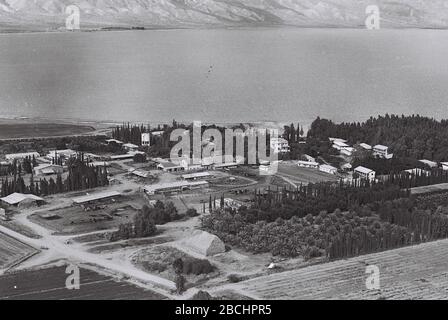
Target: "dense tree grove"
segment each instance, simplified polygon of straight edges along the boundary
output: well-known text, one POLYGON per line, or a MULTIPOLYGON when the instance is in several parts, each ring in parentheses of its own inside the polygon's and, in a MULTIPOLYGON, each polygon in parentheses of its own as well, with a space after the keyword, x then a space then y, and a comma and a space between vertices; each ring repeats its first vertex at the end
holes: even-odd
POLYGON ((203 228, 215 234, 228 243, 238 246, 255 253, 269 252, 286 257, 302 256, 306 258, 321 257, 328 259, 335 259, 359 255, 448 237, 448 193, 443 193, 417 196, 411 195, 407 188, 419 184, 434 183, 436 178, 445 181, 446 174, 441 170, 433 171, 434 175, 412 175, 406 174, 399 176, 391 174, 386 182, 370 184, 366 181, 348 185, 341 183, 337 185, 324 183, 298 187, 295 191, 284 189, 265 193, 255 192, 253 205, 249 207, 243 206, 236 210, 218 208, 214 207, 211 215, 203 217, 202 222, 203 228))
POLYGON ((390 115, 386 114, 385 116, 372 117, 367 121, 360 123, 346 123, 336 124, 329 120, 318 118, 313 122, 307 135, 310 138, 327 141, 329 137, 335 137, 347 139, 350 144, 354 144, 362 142, 372 145, 381 144, 389 146, 394 155, 400 157, 408 157, 416 159, 428 159, 438 161, 448 160, 448 120, 444 120, 438 121, 434 119, 417 115, 407 116, 390 115))
POLYGON ((38 165, 36 160, 34 156, 32 157, 27 157, 25 158, 21 161, 13 160, 13 162, 6 165, 0 165, 0 176, 4 176, 11 175, 13 176, 19 174, 27 174, 32 173, 33 168, 38 165))
POLYGON ((300 186, 296 189, 292 190, 284 189, 277 191, 269 191, 267 194, 255 193, 254 205, 249 208, 242 206, 238 212, 243 214, 248 222, 254 223, 258 221, 263 220, 270 222, 274 221, 278 218, 289 219, 294 216, 303 217, 309 214, 315 215, 324 210, 332 212, 338 208, 342 210, 348 210, 351 206, 366 204, 375 201, 385 201, 409 196, 409 191, 400 189, 398 186, 387 183, 379 183, 371 184, 367 181, 359 181, 355 184, 348 185, 342 183, 335 185, 326 183, 310 184, 306 186, 300 186))
POLYGON ((161 201, 157 201, 154 206, 150 207, 146 205, 142 207, 134 217, 133 222, 121 224, 119 227, 118 231, 114 232, 110 237, 110 241, 114 241, 133 238, 149 237, 155 234, 156 230, 156 225, 160 225, 180 219, 182 216, 178 214, 178 211, 172 202, 165 203, 161 201))
MULTIPOLYGON (((190 143, 191 157, 194 149, 193 144, 193 124, 186 125, 173 121, 172 125, 168 125, 166 124, 153 129, 149 126, 139 125, 124 124, 113 129, 112 134, 113 138, 124 142, 129 142, 137 145, 141 145, 141 134, 150 132, 150 144, 149 148, 145 149, 149 156, 154 157, 169 157, 172 149, 178 142, 170 140, 173 130, 178 129, 188 130, 190 135, 190 143), (153 132, 158 132, 157 136, 153 132)), ((226 143, 225 139, 226 135, 225 133, 226 127, 211 125, 201 125, 201 133, 208 129, 214 129, 220 133, 222 139, 221 144, 222 147, 221 154, 226 154, 225 147, 226 143)), ((253 132, 255 139, 266 139, 266 148, 269 153, 270 137, 268 130, 264 131, 261 131, 256 134, 253 132)), ((248 151, 250 138, 246 135, 244 138, 244 158, 248 159, 248 152, 255 154, 258 149, 258 145, 256 142, 256 147, 254 151, 248 151)), ((228 129, 236 130, 240 130, 243 132, 247 132, 247 127, 241 124, 228 129)), ((233 137, 233 145, 235 145, 237 140, 236 137, 233 137)), ((235 147, 233 151, 233 156, 237 155, 235 147)), ((211 137, 210 142, 213 142, 213 137, 211 137)), ((206 144, 202 140, 203 143, 202 148, 206 144)))
POLYGON ((43 196, 65 192, 83 190, 98 187, 105 186, 109 184, 107 171, 107 167, 97 167, 91 166, 86 162, 84 160, 82 154, 77 157, 69 159, 67 163, 68 171, 67 177, 64 180, 61 175, 57 175, 56 180, 51 177, 48 181, 45 177, 38 180, 40 181, 35 181, 32 174, 28 183, 26 183, 18 170, 12 177, 7 177, 1 181, 1 196, 3 197, 15 192, 24 193, 31 193, 36 195, 43 196))
POLYGON ((8 140, 0 141, 0 153, 6 154, 11 153, 17 153, 35 151, 41 154, 45 154, 52 150, 72 149, 81 152, 101 152, 117 154, 126 153, 121 146, 112 144, 108 145, 103 142, 107 137, 103 135, 99 135, 97 136, 62 137, 53 137, 34 139, 31 138, 26 140, 8 140))

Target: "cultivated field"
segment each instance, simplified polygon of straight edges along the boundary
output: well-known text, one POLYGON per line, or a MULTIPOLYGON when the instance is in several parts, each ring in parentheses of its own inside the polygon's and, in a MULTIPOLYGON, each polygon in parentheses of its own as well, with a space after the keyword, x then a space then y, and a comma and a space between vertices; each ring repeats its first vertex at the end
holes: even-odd
POLYGON ((440 183, 442 184, 437 184, 433 185, 411 188, 411 193, 414 194, 420 194, 434 192, 440 191, 444 191, 448 190, 448 183, 440 183))
POLYGON ((306 267, 301 269, 274 274, 253 279, 234 285, 239 292, 253 298, 270 299, 274 298, 279 299, 400 299, 448 299, 448 239, 434 242, 367 255, 354 258, 306 267), (369 275, 366 271, 366 265, 377 265, 380 272, 380 290, 367 290, 365 283, 369 275))
POLYGON ((36 253, 38 251, 33 248, 17 240, 2 233, 0 233, 0 269, 7 268, 20 261, 36 253))
POLYGON ((58 136, 68 136, 84 134, 91 131, 96 130, 90 126, 86 126, 70 124, 39 123, 17 123, 19 124, 0 123, 0 139, 11 139, 32 138, 36 138, 58 136))
POLYGON ((80 271, 80 290, 68 290, 65 286, 66 280, 69 275, 65 273, 66 267, 51 267, 51 268, 29 271, 23 271, 18 273, 5 275, 0 277, 0 299, 31 300, 29 299, 52 300, 72 299, 93 300, 113 300, 117 299, 124 300, 136 299, 147 300, 158 300, 166 298, 154 292, 140 288, 122 280, 119 282, 108 276, 101 275, 93 271, 81 268, 80 271))

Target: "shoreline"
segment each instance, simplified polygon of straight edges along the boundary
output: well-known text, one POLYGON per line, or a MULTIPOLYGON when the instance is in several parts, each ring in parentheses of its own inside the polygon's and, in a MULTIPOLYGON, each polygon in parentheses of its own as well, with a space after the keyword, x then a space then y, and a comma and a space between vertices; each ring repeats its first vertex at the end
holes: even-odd
MULTIPOLYGON (((362 25, 356 26, 330 25, 311 25, 275 24, 255 24, 253 25, 218 25, 182 26, 156 26, 152 27, 146 26, 136 26, 122 27, 118 26, 102 27, 88 27, 73 31, 62 29, 55 29, 45 30, 36 28, 36 29, 25 30, 17 29, 0 29, 0 35, 34 34, 62 34, 85 33, 108 32, 151 31, 170 31, 189 30, 193 31, 216 30, 227 30, 231 31, 246 30, 261 30, 265 29, 269 30, 278 29, 287 29, 306 30, 311 29, 326 30, 362 30, 369 31, 362 25)), ((376 31, 411 30, 418 30, 447 31, 448 27, 414 26, 388 26, 376 31)))

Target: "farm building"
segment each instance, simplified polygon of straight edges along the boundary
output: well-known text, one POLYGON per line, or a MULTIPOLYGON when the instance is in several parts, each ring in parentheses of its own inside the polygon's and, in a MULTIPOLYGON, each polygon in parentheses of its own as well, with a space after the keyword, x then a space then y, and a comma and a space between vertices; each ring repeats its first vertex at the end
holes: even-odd
POLYGON ((130 151, 134 151, 138 149, 139 147, 140 146, 130 143, 125 143, 127 144, 123 144, 123 146, 126 150, 130 151))
POLYGON ((216 170, 228 168, 236 168, 238 167, 238 163, 234 162, 230 163, 221 163, 215 164, 214 163, 213 168, 216 170))
POLYGON ((29 207, 42 204, 44 201, 44 199, 35 195, 31 194, 14 193, 0 199, 2 202, 8 205, 12 206, 25 207, 29 207))
POLYGON ((206 232, 199 230, 193 232, 192 236, 182 241, 181 245, 195 252, 204 256, 211 256, 225 252, 225 246, 223 242, 216 236, 206 232))
POLYGON ((151 195, 158 193, 173 192, 180 192, 186 190, 190 190, 208 186, 208 181, 175 181, 177 182, 163 183, 152 185, 148 185, 144 187, 144 193, 151 195))
POLYGON ((189 181, 195 180, 199 180, 209 178, 212 176, 209 172, 199 172, 195 173, 185 174, 181 176, 182 178, 183 179, 189 181))
POLYGON ((117 161, 124 160, 133 159, 134 155, 135 154, 128 153, 126 154, 116 155, 110 156, 110 160, 113 161, 117 161))
POLYGON ((92 194, 86 194, 88 195, 72 198, 73 203, 81 205, 82 204, 86 204, 102 200, 110 199, 115 197, 119 197, 121 195, 119 192, 115 191, 108 191, 104 192, 100 192, 92 194))
POLYGON ((356 173, 363 179, 367 179, 371 181, 375 179, 375 171, 372 170, 362 166, 359 166, 354 169, 354 173, 356 173))
POLYGON ((47 164, 41 164, 33 168, 35 176, 51 175, 56 174, 62 174, 63 172, 63 167, 59 165, 47 164))
POLYGON ((5 159, 9 162, 16 160, 22 160, 28 158, 33 158, 33 156, 36 158, 40 157, 40 154, 37 152, 29 152, 27 153, 23 153, 7 154, 5 155, 5 159))
POLYGON ((299 160, 297 164, 298 164, 299 167, 303 167, 307 168, 318 169, 319 167, 319 163, 310 161, 303 161, 299 160))
POLYGON ((432 161, 424 159, 418 161, 432 168, 434 168, 438 166, 437 162, 432 161))
POLYGON ((337 168, 334 167, 330 165, 322 164, 324 165, 320 165, 319 168, 320 171, 323 172, 331 174, 337 174, 337 168))
POLYGON ((184 169, 184 167, 178 164, 175 164, 171 162, 167 162, 161 161, 163 162, 159 162, 159 163, 157 166, 158 169, 163 171, 166 172, 172 172, 183 171, 184 169))
POLYGON ((134 175, 142 178, 146 178, 150 177, 150 172, 144 170, 134 169, 130 169, 129 172, 134 175))

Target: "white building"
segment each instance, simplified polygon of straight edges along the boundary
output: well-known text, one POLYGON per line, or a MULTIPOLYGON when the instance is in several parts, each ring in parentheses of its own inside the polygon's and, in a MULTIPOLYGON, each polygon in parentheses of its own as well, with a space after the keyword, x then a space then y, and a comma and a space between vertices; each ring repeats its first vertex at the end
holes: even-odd
POLYGON ((33 168, 34 174, 37 176, 51 175, 58 174, 62 174, 63 172, 63 167, 59 165, 47 164, 42 164, 33 168))
POLYGON ((27 153, 23 153, 7 154, 5 155, 5 159, 9 162, 16 160, 22 160, 28 158, 32 159, 33 157, 36 158, 40 157, 40 154, 37 152, 29 152, 27 153))
POLYGON ((319 166, 319 170, 322 172, 323 172, 335 175, 336 173, 337 175, 337 168, 334 167, 330 165, 323 164, 319 166))
POLYGON ((159 162, 159 164, 157 166, 158 169, 163 171, 164 172, 172 172, 183 171, 184 169, 184 167, 183 166, 179 164, 175 164, 171 162, 165 161, 167 162, 159 162))
POLYGON ((141 137, 142 145, 143 146, 150 146, 150 133, 142 133, 141 137))
POLYGON ((346 143, 347 141, 347 140, 339 138, 328 137, 330 138, 328 139, 332 142, 336 142, 335 141, 346 143))
POLYGON ((282 138, 278 137, 280 138, 271 138, 270 141, 270 146, 274 153, 286 153, 290 151, 289 143, 288 142, 286 139, 282 138))
POLYGON ((441 165, 443 170, 448 170, 448 162, 442 162, 440 163, 441 165))
POLYGON ((355 150, 353 147, 343 147, 340 151, 341 154, 344 155, 348 156, 352 156, 352 155, 355 150))
POLYGON ((315 162, 307 161, 303 161, 299 160, 297 163, 298 166, 301 167, 316 169, 320 168, 319 167, 319 163, 315 162))
POLYGON ((437 162, 432 161, 424 159, 418 161, 432 168, 434 168, 438 166, 437 162))
POLYGON ((334 140, 333 143, 332 147, 339 151, 340 151, 344 148, 348 147, 350 146, 345 143, 345 142, 338 140, 334 140))
POLYGON ((403 171, 411 175, 418 176, 428 176, 430 175, 430 171, 419 168, 415 168, 411 169, 408 169, 403 171))
POLYGON ((362 166, 359 166, 354 169, 354 173, 357 173, 361 179, 366 179, 370 181, 373 181, 375 178, 376 173, 372 170, 362 166))
POLYGON ((69 149, 66 149, 62 150, 54 150, 49 152, 46 157, 48 159, 51 161, 54 161, 56 157, 59 158, 61 158, 68 159, 72 157, 76 157, 77 153, 76 151, 69 149))
POLYGON ((375 145, 373 148, 373 155, 382 158, 387 159, 391 159, 393 156, 393 154, 389 154, 388 151, 388 147, 383 145, 375 145))
POLYGON ((372 146, 368 144, 364 143, 360 143, 359 146, 363 149, 369 151, 373 150, 372 149, 372 146))

